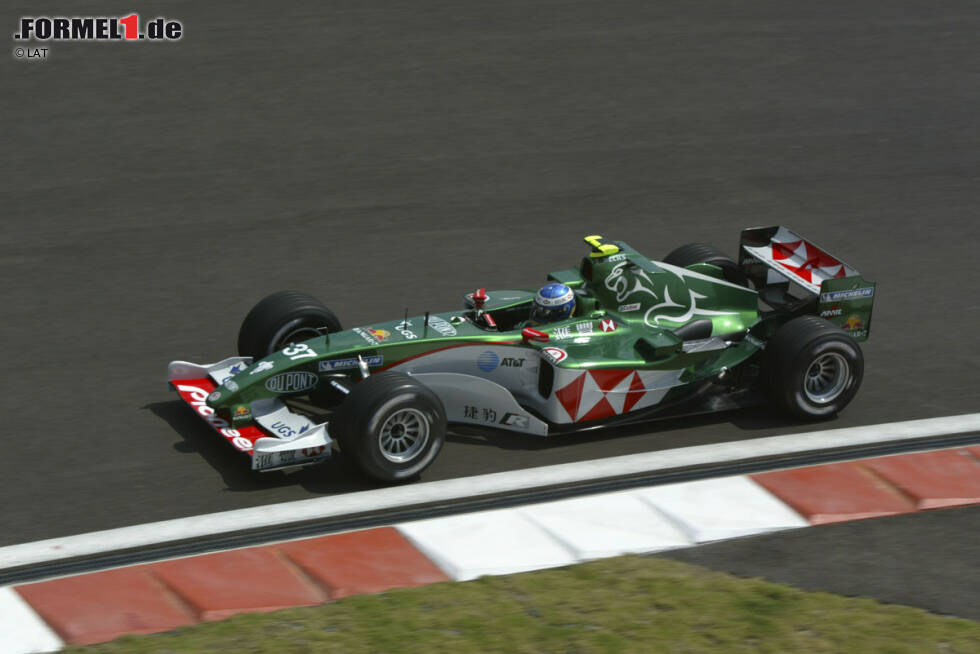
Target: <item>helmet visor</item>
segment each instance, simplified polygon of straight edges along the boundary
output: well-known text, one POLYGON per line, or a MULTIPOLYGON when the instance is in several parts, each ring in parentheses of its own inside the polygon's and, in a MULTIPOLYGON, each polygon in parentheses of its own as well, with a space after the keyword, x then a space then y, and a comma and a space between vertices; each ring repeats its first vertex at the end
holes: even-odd
POLYGON ((535 304, 532 310, 530 317, 531 322, 538 324, 546 324, 562 320, 568 317, 571 313, 574 304, 569 304, 551 307, 545 307, 535 304))

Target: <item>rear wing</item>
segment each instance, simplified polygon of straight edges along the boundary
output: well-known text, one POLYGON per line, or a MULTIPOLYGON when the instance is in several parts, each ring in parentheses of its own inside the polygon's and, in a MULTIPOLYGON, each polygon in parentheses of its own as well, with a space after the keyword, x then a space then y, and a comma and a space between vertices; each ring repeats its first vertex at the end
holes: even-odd
POLYGON ((740 235, 739 265, 759 288, 792 283, 817 298, 817 314, 840 327, 858 341, 865 341, 869 335, 876 283, 865 280, 856 269, 783 226, 745 229, 740 235))

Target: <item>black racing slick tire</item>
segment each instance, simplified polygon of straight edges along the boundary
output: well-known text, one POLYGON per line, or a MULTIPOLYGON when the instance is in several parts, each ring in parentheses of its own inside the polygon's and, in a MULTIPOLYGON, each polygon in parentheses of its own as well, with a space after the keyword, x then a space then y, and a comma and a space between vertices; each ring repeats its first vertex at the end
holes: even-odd
POLYGON ((833 416, 845 408, 855 396, 862 382, 864 366, 863 354, 857 342, 838 327, 817 316, 802 316, 793 319, 781 326, 764 351, 764 374, 770 396, 775 403, 795 417, 806 419, 819 419, 833 416))
POLYGON ((241 325, 238 337, 238 351, 241 356, 250 356, 256 361, 290 344, 305 341, 324 333, 338 332, 342 329, 340 322, 333 312, 311 295, 294 291, 281 291, 266 297, 256 304, 246 316, 241 325))
POLYGON ((704 263, 714 265, 721 268, 725 279, 730 282, 742 286, 748 286, 748 281, 745 274, 734 260, 723 252, 711 245, 700 243, 688 243, 677 248, 664 257, 663 262, 679 267, 686 267, 693 264, 704 263))
POLYGON ((438 397, 428 388, 401 372, 389 371, 373 375, 354 385, 332 424, 342 452, 349 456, 366 475, 384 482, 402 481, 417 476, 434 461, 444 443, 447 423, 444 407, 438 397))

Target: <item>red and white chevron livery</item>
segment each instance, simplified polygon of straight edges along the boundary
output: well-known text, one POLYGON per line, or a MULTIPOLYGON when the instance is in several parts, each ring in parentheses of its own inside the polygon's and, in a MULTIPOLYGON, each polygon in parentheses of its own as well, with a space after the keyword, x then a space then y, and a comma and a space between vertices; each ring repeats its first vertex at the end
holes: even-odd
POLYGON ((859 274, 857 270, 824 251, 781 225, 768 244, 755 247, 747 245, 743 246, 745 251, 766 264, 775 272, 787 278, 814 293, 819 293, 821 284, 828 279, 850 277, 859 274))

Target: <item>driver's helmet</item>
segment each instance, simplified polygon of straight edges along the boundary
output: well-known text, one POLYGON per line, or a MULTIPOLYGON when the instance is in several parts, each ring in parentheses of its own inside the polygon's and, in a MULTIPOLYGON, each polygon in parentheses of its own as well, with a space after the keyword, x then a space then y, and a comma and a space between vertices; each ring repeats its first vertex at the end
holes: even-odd
POLYGON ((554 282, 544 285, 536 294, 530 316, 531 323, 537 325, 551 323, 563 320, 571 316, 575 307, 575 297, 572 289, 564 284, 554 282))

